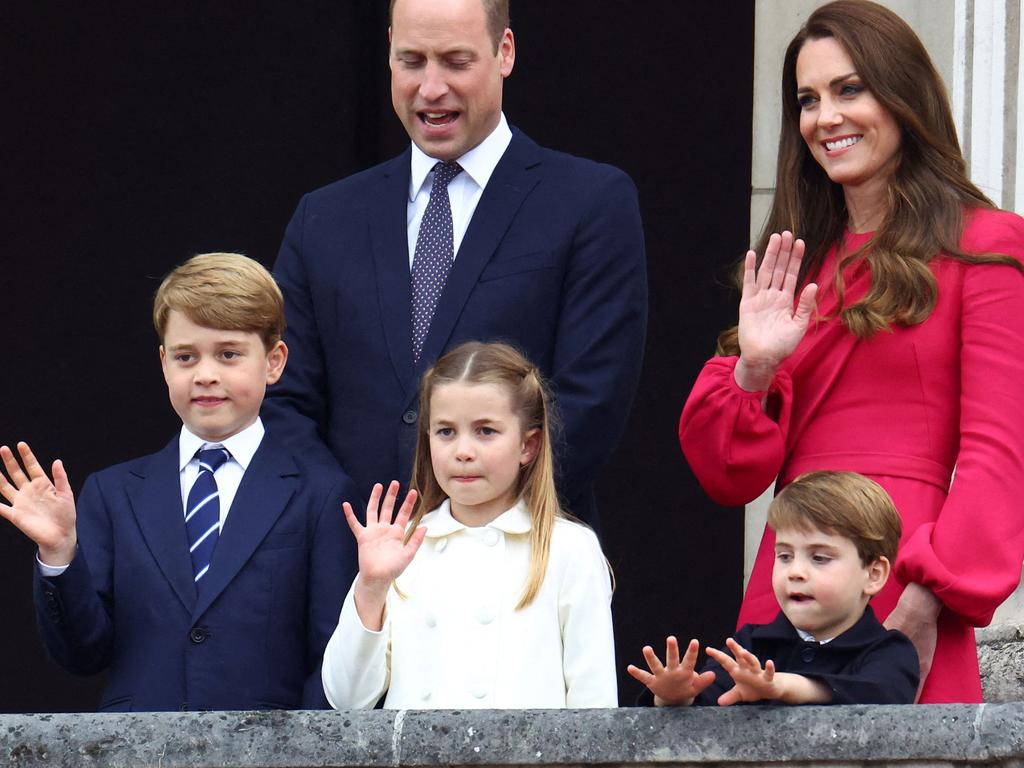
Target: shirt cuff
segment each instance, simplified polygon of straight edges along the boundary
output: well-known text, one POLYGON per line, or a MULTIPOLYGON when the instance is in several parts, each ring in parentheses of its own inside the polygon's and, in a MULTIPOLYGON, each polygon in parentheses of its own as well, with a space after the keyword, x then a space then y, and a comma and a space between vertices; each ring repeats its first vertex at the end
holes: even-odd
POLYGON ((36 556, 36 560, 42 576, 50 578, 59 576, 63 574, 70 564, 62 566, 51 566, 42 562, 37 551, 36 556))

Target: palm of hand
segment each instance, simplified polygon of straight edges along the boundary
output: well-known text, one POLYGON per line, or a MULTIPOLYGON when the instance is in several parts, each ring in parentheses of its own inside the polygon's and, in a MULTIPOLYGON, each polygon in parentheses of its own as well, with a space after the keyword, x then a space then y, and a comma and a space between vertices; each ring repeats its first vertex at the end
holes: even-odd
POLYGON ((405 542, 405 531, 403 527, 390 523, 363 528, 361 533, 357 536, 359 571, 364 579, 374 581, 392 581, 402 573, 413 559, 417 548, 405 542))
POLYGON ((9 479, 0 473, 0 494, 10 505, 0 505, 0 512, 43 550, 51 550, 73 544, 76 516, 73 494, 61 461, 54 462, 53 470, 56 486, 47 476, 27 445, 23 443, 18 446, 25 467, 24 471, 11 450, 4 445, 0 450, 0 456, 9 479))
POLYGON ((807 329, 807 320, 793 314, 793 296, 780 290, 768 289, 758 290, 751 296, 745 291, 740 303, 738 334, 738 342, 745 356, 775 365, 785 359, 797 346, 807 329))

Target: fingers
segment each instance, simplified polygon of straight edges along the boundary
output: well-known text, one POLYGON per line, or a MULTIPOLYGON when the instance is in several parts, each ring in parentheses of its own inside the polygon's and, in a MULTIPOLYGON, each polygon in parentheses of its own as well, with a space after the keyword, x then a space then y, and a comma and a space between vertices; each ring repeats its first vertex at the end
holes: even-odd
POLYGON ((694 694, 699 694, 716 681, 716 676, 714 672, 709 670, 701 673, 693 678, 692 687, 694 694))
POLYGON ((771 287, 772 278, 779 255, 783 240, 782 235, 776 233, 771 235, 766 250, 756 277, 756 281, 758 289, 767 289, 771 287))
POLYGON ((401 506, 395 519, 394 524, 404 529, 408 523, 414 508, 418 493, 414 490, 410 490, 407 494, 401 506))
POLYGON ((394 507, 400 487, 398 481, 392 480, 389 484, 388 488, 385 494, 378 522, 387 525, 391 524, 393 519, 394 507))
POLYGON ((764 678, 765 682, 769 683, 773 681, 775 670, 774 664, 773 660, 770 659, 766 661, 764 669, 764 678))
POLYGON ((796 239, 793 244, 790 256, 785 267, 781 289, 791 294, 795 293, 803 256, 805 251, 805 242, 801 239, 796 239))
POLYGON ((363 525, 359 522, 351 505, 349 502, 345 501, 342 506, 346 521, 351 531, 358 541, 361 532, 365 530, 363 525))
POLYGON ((742 293, 745 295, 752 293, 756 286, 756 252, 752 250, 748 250, 745 257, 743 277, 742 293))
POLYGON ((53 462, 52 467, 53 482, 58 493, 63 494, 71 494, 71 487, 67 473, 61 460, 58 459, 53 462))
MULTIPOLYGON (((699 642, 695 639, 691 639, 688 645, 682 661, 682 665, 684 669, 692 672, 695 668, 699 651, 699 642)), ((713 680, 713 672, 712 675, 713 680)))
POLYGON ((412 534, 407 542, 407 546, 412 548, 412 555, 415 555, 423 541, 427 532, 426 526, 419 526, 412 534))
MULTIPOLYGON (((0 494, 9 502, 13 502, 13 498, 17 490, 7 479, 3 473, 0 473, 0 494)), ((0 446, 0 459, 7 468, 8 461, 13 461, 13 456, 8 446, 0 446)))
POLYGON ((380 498, 383 492, 383 486, 379 483, 375 483, 372 489, 370 497, 367 503, 366 514, 366 527, 377 524, 379 520, 379 516, 378 511, 380 502, 380 498))
POLYGON ((722 694, 717 701, 718 705, 723 707, 732 705, 743 700, 740 692, 737 686, 734 687, 722 694))
POLYGON ((648 672, 631 664, 627 666, 627 673, 635 679, 649 687, 655 680, 655 676, 648 672))
POLYGON ((809 283, 803 290, 800 295, 797 308, 794 317, 802 323, 806 324, 810 319, 816 305, 816 298, 818 287, 816 283, 809 283))
POLYGON ((3 446, 0 450, 0 458, 2 458, 3 464, 11 483, 15 488, 19 488, 29 481, 24 473, 18 461, 9 447, 3 446))
POLYGON ((680 662, 680 656, 678 642, 676 636, 669 636, 666 641, 666 667, 671 668, 677 667, 680 662))
POLYGON ((27 443, 23 442, 18 442, 17 447, 29 479, 31 480, 42 477, 46 477, 45 472, 34 455, 27 443))
POLYGON ((656 675, 664 672, 665 668, 651 646, 644 646, 642 652, 650 670, 656 675))

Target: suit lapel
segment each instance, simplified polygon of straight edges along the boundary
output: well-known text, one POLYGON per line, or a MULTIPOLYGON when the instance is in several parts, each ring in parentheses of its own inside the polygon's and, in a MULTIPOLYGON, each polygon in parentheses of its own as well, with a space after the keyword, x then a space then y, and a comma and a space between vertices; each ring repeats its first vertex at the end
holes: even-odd
POLYGON ((460 246, 426 338, 414 381, 443 351, 482 271, 496 251, 524 200, 540 179, 540 175, 530 170, 540 162, 540 153, 537 145, 517 130, 508 148, 500 160, 486 186, 460 246))
POLYGON ((132 511, 153 557, 161 571, 186 609, 191 612, 197 600, 184 518, 179 467, 178 437, 161 451, 130 470, 139 482, 127 485, 126 491, 132 511))
POLYGON ((202 581, 192 617, 196 620, 227 587, 252 555, 284 510, 295 491, 298 469, 291 457, 277 446, 267 434, 244 474, 214 552, 209 571, 202 581))
POLYGON ((378 293, 379 310, 389 354, 397 376, 407 395, 416 391, 416 375, 413 368, 411 334, 411 298, 407 218, 411 155, 409 149, 386 165, 376 184, 369 189, 365 201, 371 240, 378 293))

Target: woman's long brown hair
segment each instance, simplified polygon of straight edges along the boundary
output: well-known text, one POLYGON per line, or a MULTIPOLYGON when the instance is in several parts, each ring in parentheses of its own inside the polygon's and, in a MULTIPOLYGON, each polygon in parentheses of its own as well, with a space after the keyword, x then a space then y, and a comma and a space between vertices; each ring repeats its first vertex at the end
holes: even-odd
MULTIPOLYGON (((800 287, 818 274, 828 250, 842 238, 848 215, 841 185, 833 183, 812 156, 799 130, 801 107, 797 97, 796 62, 806 41, 832 37, 845 49, 863 83, 901 127, 900 153, 889 181, 887 215, 869 242, 857 252, 842 255, 833 283, 839 302, 839 317, 855 336, 864 339, 894 324, 911 325, 925 321, 936 306, 937 284, 928 263, 939 254, 968 264, 1005 264, 1024 271, 1019 261, 1006 255, 970 254, 959 249, 966 209, 996 207, 968 178, 945 88, 926 50, 912 29, 897 14, 869 0, 836 0, 815 10, 790 44, 785 55, 782 83, 782 117, 774 203, 756 249, 761 260, 771 233, 789 230, 806 242, 806 252, 799 277, 800 287), (865 297, 844 307, 843 270, 856 259, 865 259, 871 271, 871 285, 865 297)), ((735 326, 720 334, 717 354, 740 354, 735 326)), ((737 286, 742 285, 742 263, 737 270, 737 286)))

